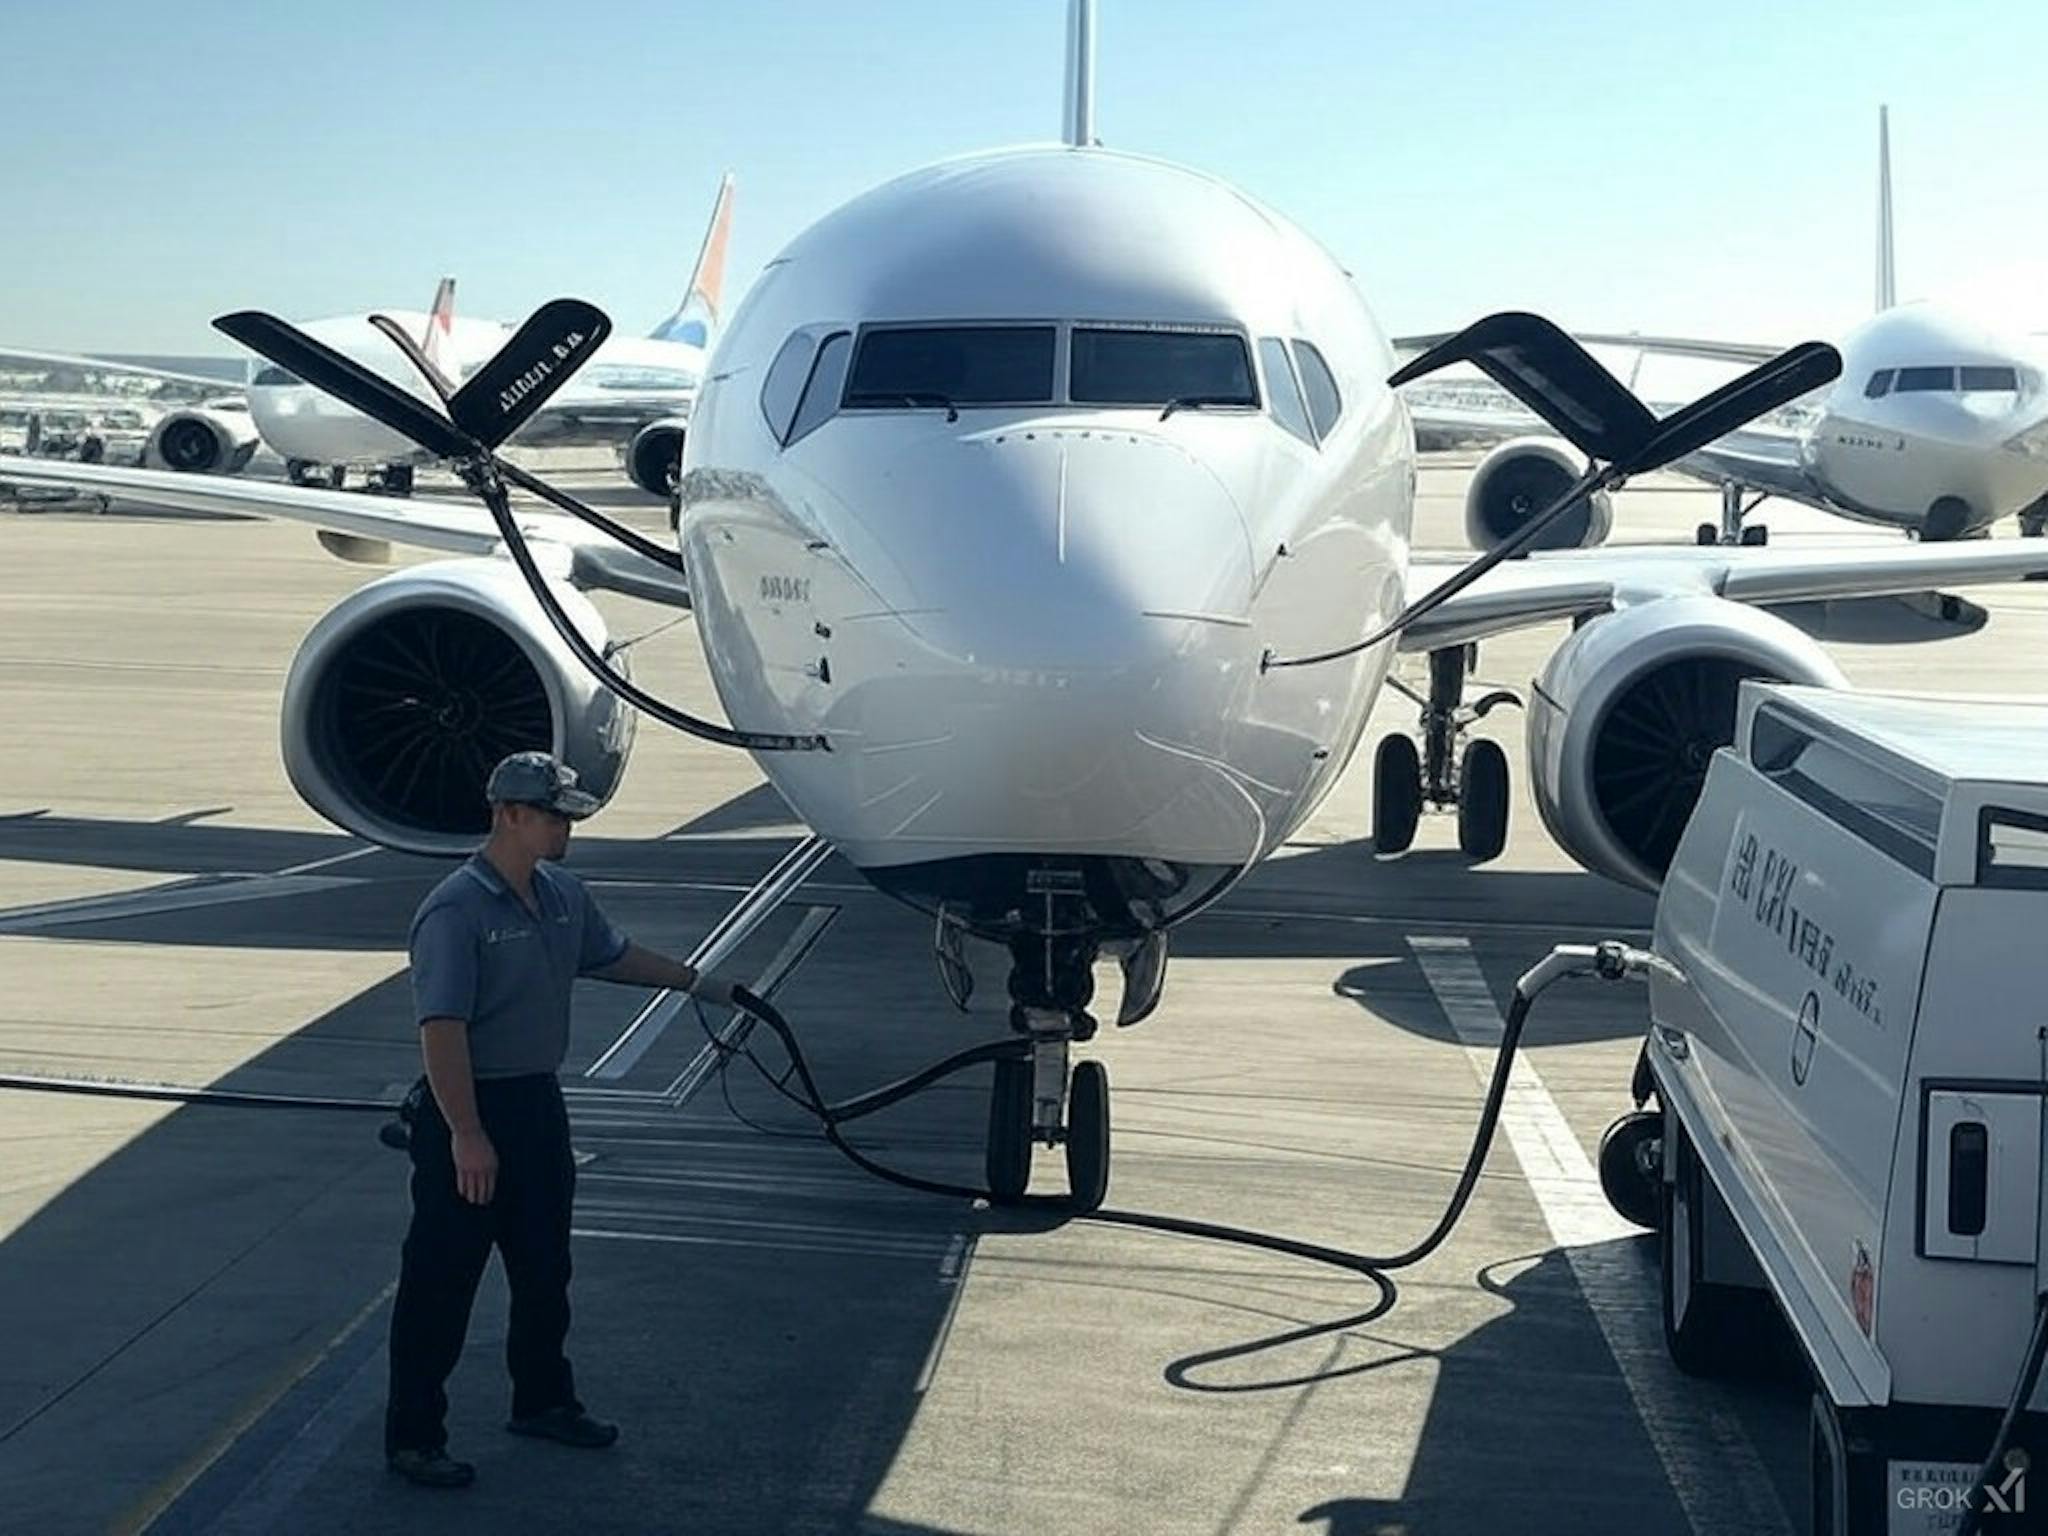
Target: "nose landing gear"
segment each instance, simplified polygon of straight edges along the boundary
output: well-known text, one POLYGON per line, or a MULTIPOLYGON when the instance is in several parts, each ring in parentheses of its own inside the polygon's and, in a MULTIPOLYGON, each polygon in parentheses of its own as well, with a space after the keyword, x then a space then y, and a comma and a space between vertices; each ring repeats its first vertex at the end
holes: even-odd
POLYGON ((1031 1041, 1029 1058, 996 1061, 990 1095, 985 1169, 990 1193, 997 1204, 1016 1204, 1026 1196, 1036 1147, 1064 1145, 1072 1209, 1086 1213, 1099 1209, 1106 1197, 1110 1171, 1110 1099, 1107 1071, 1099 1061, 1072 1062, 1072 1046, 1093 1037, 1097 1023, 1085 1008, 1093 993, 1093 947, 1061 938, 1015 940, 1010 981, 1012 1027, 1031 1041))

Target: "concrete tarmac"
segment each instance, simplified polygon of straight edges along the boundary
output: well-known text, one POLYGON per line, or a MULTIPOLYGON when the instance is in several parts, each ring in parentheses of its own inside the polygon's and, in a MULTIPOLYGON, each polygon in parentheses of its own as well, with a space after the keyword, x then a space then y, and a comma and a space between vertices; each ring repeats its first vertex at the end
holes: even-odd
MULTIPOLYGON (((687 1014, 617 1083, 580 1077, 646 1000, 634 990, 581 983, 567 1079, 580 1151, 573 1352, 585 1400, 625 1426, 617 1449, 580 1453, 503 1434, 505 1292, 493 1268, 453 1387, 452 1448, 481 1466, 475 1489, 438 1495, 397 1483, 380 1464, 384 1329, 405 1214, 405 1162, 375 1141, 376 1113, 204 1107, 1 1092, 0 1531, 69 1532, 882 1532, 1761 1533, 1804 1528, 1807 1387, 1783 1340, 1763 1343, 1741 1381, 1707 1386, 1676 1375, 1658 1337, 1655 1243, 1605 1210, 1588 1161, 1626 1096, 1643 1015, 1636 993, 1586 984, 1552 994, 1533 1020, 1527 1070, 1464 1225, 1430 1261, 1377 1279, 1268 1252, 1037 1212, 999 1214, 892 1188, 851 1169, 743 1062, 675 1104, 662 1095, 702 1057, 704 1033, 687 1014)), ((0 751, 0 1071, 390 1100, 418 1071, 401 947, 412 906, 446 866, 366 848, 299 804, 278 761, 275 715, 285 670, 304 631, 367 573, 326 556, 301 526, 118 513, 1 516, 0 751)), ((1371 743, 1414 711, 1388 697, 1348 778, 1291 849, 1178 936, 1165 1004, 1150 1022, 1091 1045, 1116 1083, 1114 1207, 1249 1228, 1362 1253, 1399 1250, 1431 1225, 1461 1165, 1511 980, 1554 942, 1643 929, 1649 901, 1578 871, 1545 836, 1519 782, 1508 853, 1472 868, 1441 817, 1398 859, 1365 847, 1371 743)), ((623 791, 576 839, 572 862, 637 938, 684 953, 801 832, 748 759, 645 725, 623 791)), ((955 1014, 936 983, 928 921, 877 896, 831 862, 747 945, 738 967, 761 967, 813 909, 832 920, 782 996, 830 1095, 853 1095, 1002 1029, 999 959, 982 954, 971 1016, 955 1014)), ((1978 692, 2033 692, 2048 627, 2048 589, 1978 591, 1993 620, 1980 634, 1927 646, 1835 648, 1856 683, 1978 692)), ((986 1073, 980 1069, 860 1125, 857 1142, 889 1163, 947 1180, 979 1177, 986 1073)), ((685 622, 636 649, 636 677, 667 698, 715 710, 695 635, 685 622)), ((1660 481, 1622 497, 1622 538, 1686 540, 1712 496, 1660 481)), ((1423 472, 1420 546, 1454 544, 1469 460, 1441 458, 1423 472)), ((1520 689, 1565 631, 1560 624, 1485 646, 1477 676, 1520 689)), ((1814 514, 1767 507, 1778 537, 1869 538, 1814 514)), ((606 598, 616 634, 651 631, 673 615, 606 598)), ((1486 720, 1521 774, 1518 713, 1486 720)), ((1063 1189, 1059 1158, 1041 1153, 1035 1188, 1063 1189)), ((660 506, 609 497, 656 530, 660 506)))

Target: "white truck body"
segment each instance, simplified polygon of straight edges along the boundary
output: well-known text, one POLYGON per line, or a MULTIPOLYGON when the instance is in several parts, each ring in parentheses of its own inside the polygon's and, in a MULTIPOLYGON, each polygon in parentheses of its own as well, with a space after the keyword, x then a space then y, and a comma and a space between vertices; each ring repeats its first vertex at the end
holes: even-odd
MULTIPOLYGON (((1666 1180, 1672 1178, 1672 1116, 1723 1207, 1705 1231, 1738 1232, 1747 1253, 1710 1255, 1703 1276, 1739 1284, 1760 1270, 1837 1414, 1871 1410, 1943 1427, 1981 1420, 1941 1409, 1996 1411, 2010 1399, 2032 1327, 2039 1275, 2044 1043, 2048 1014, 2048 703, 1894 696, 1746 683, 1733 746, 1718 752, 1659 899, 1654 947, 1676 970, 1652 977, 1648 1060, 1666 1115, 1666 1180)), ((1945 1431, 1918 1455, 1975 1471, 1945 1431)), ((1914 1446, 1890 1439, 1891 1482, 1911 1481, 1914 1446)), ((1893 1506, 1889 1530, 1943 1529, 1902 1520, 1893 1506)))

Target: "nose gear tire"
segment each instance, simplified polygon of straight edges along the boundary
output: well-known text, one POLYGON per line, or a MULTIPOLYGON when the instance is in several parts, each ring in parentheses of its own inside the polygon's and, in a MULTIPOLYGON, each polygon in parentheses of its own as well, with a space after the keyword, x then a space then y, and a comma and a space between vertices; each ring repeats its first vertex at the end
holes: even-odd
POLYGON ((1029 1060, 1003 1059, 994 1063, 990 1095, 985 1171, 991 1197, 996 1204, 1016 1204, 1022 1200, 1029 1185, 1033 1152, 1033 1065, 1029 1060))
POLYGON ((1106 1070, 1101 1061, 1081 1061, 1073 1070, 1069 1090, 1065 1149, 1072 1209, 1082 1213, 1099 1211, 1106 1197, 1109 1183, 1111 1126, 1109 1085, 1106 1070))

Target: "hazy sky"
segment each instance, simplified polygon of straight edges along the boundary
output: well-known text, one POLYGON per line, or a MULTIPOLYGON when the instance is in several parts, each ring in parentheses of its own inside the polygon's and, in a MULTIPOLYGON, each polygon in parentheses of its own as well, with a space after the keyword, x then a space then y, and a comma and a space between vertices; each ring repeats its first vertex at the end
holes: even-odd
MULTIPOLYGON (((458 274, 463 311, 509 319, 564 291, 598 301, 625 331, 645 331, 675 305, 722 169, 740 178, 728 301, 791 236, 840 201, 901 169, 980 147, 1058 136, 1065 0, 574 0, 359 0, 281 4, 74 2, 13 8, 3 32, 0 345, 139 351, 232 351, 205 323, 215 312, 254 305, 302 319, 381 306, 424 307, 440 274, 458 274)), ((1303 224, 1344 260, 1390 331, 1445 328, 1499 307, 1537 308, 1571 325, 1775 339, 1837 332, 1871 306, 1876 104, 1891 104, 1901 295, 2010 296, 2017 320, 2048 328, 2048 6, 2033 0, 1474 4, 1325 0, 1101 0, 1097 128, 1107 144, 1187 161, 1225 176, 1303 224)))

